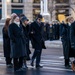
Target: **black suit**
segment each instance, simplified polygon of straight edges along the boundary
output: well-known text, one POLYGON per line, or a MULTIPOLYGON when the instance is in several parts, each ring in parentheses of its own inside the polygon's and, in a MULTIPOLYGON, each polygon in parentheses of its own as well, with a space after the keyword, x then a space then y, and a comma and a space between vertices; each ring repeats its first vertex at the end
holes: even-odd
POLYGON ((40 24, 36 21, 34 21, 30 26, 30 31, 29 32, 31 39, 32 45, 35 50, 33 55, 32 58, 33 61, 36 57, 36 66, 38 66, 40 62, 41 55, 42 49, 43 48, 42 45, 42 39, 43 41, 42 33, 42 29, 43 23, 40 23, 40 24))

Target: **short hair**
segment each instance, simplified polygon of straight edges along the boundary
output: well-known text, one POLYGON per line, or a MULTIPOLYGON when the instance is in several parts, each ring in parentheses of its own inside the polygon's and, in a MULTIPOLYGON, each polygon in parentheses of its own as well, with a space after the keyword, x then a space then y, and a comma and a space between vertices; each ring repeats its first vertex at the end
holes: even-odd
POLYGON ((42 20, 43 16, 39 14, 38 13, 37 18, 41 18, 42 20))

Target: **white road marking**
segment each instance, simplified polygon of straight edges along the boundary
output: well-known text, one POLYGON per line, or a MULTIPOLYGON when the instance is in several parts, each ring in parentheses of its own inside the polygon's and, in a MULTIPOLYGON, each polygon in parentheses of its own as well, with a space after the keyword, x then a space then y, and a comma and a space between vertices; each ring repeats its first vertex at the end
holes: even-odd
MULTIPOLYGON (((53 70, 64 71, 73 71, 70 69, 58 68, 48 67, 44 67, 41 69, 53 70)), ((34 68, 36 67, 27 66, 30 68, 34 68)))
MULTIPOLYGON (((48 67, 44 67, 44 65, 42 69, 53 70, 64 71, 73 71, 71 69, 59 68, 48 67)), ((36 68, 34 67, 33 67, 29 65, 28 64, 28 68, 36 68)), ((7 64, 0 64, 0 66, 5 66, 7 64)))
POLYGON ((64 56, 62 56, 58 58, 63 59, 64 59, 64 56))
MULTIPOLYGON (((58 71, 56 70, 61 71, 73 71, 70 69, 65 69, 64 64, 64 60, 60 60, 63 59, 63 56, 59 57, 56 61, 56 59, 50 59, 52 60, 48 59, 50 60, 46 59, 42 59, 41 61, 41 65, 43 65, 43 69, 54 70, 58 71)), ((2 56, 1 58, 0 56, 0 59, 1 63, 0 61, 0 66, 6 66, 6 64, 1 62, 5 62, 1 60, 4 60, 6 59, 2 56)), ((30 61, 28 61, 27 64, 29 68, 32 68, 30 65, 30 61)), ((34 68, 36 67, 32 67, 34 68)), ((2 53, 1 52, 1 54, 2 54, 2 53)), ((34 62, 34 64, 35 64, 35 63, 34 62)))

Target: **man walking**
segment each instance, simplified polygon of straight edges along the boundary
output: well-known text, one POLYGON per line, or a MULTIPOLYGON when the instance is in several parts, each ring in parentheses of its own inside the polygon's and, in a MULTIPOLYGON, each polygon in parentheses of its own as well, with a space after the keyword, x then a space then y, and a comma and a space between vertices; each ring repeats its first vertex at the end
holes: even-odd
POLYGON ((29 33, 31 38, 31 42, 33 47, 35 50, 33 54, 31 62, 31 66, 34 66, 34 61, 36 58, 36 68, 42 68, 42 66, 40 64, 41 57, 42 49, 44 46, 45 45, 41 43, 43 43, 42 31, 43 23, 41 22, 42 18, 42 15, 39 14, 34 22, 30 25, 30 29, 29 33))

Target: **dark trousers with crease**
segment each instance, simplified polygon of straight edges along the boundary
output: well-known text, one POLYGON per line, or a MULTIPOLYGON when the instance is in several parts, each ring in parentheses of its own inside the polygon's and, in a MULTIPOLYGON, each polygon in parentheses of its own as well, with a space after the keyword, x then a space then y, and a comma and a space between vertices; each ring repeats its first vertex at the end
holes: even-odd
POLYGON ((42 49, 40 50, 35 50, 32 57, 32 61, 34 61, 35 58, 36 60, 36 66, 39 66, 41 58, 42 49))

